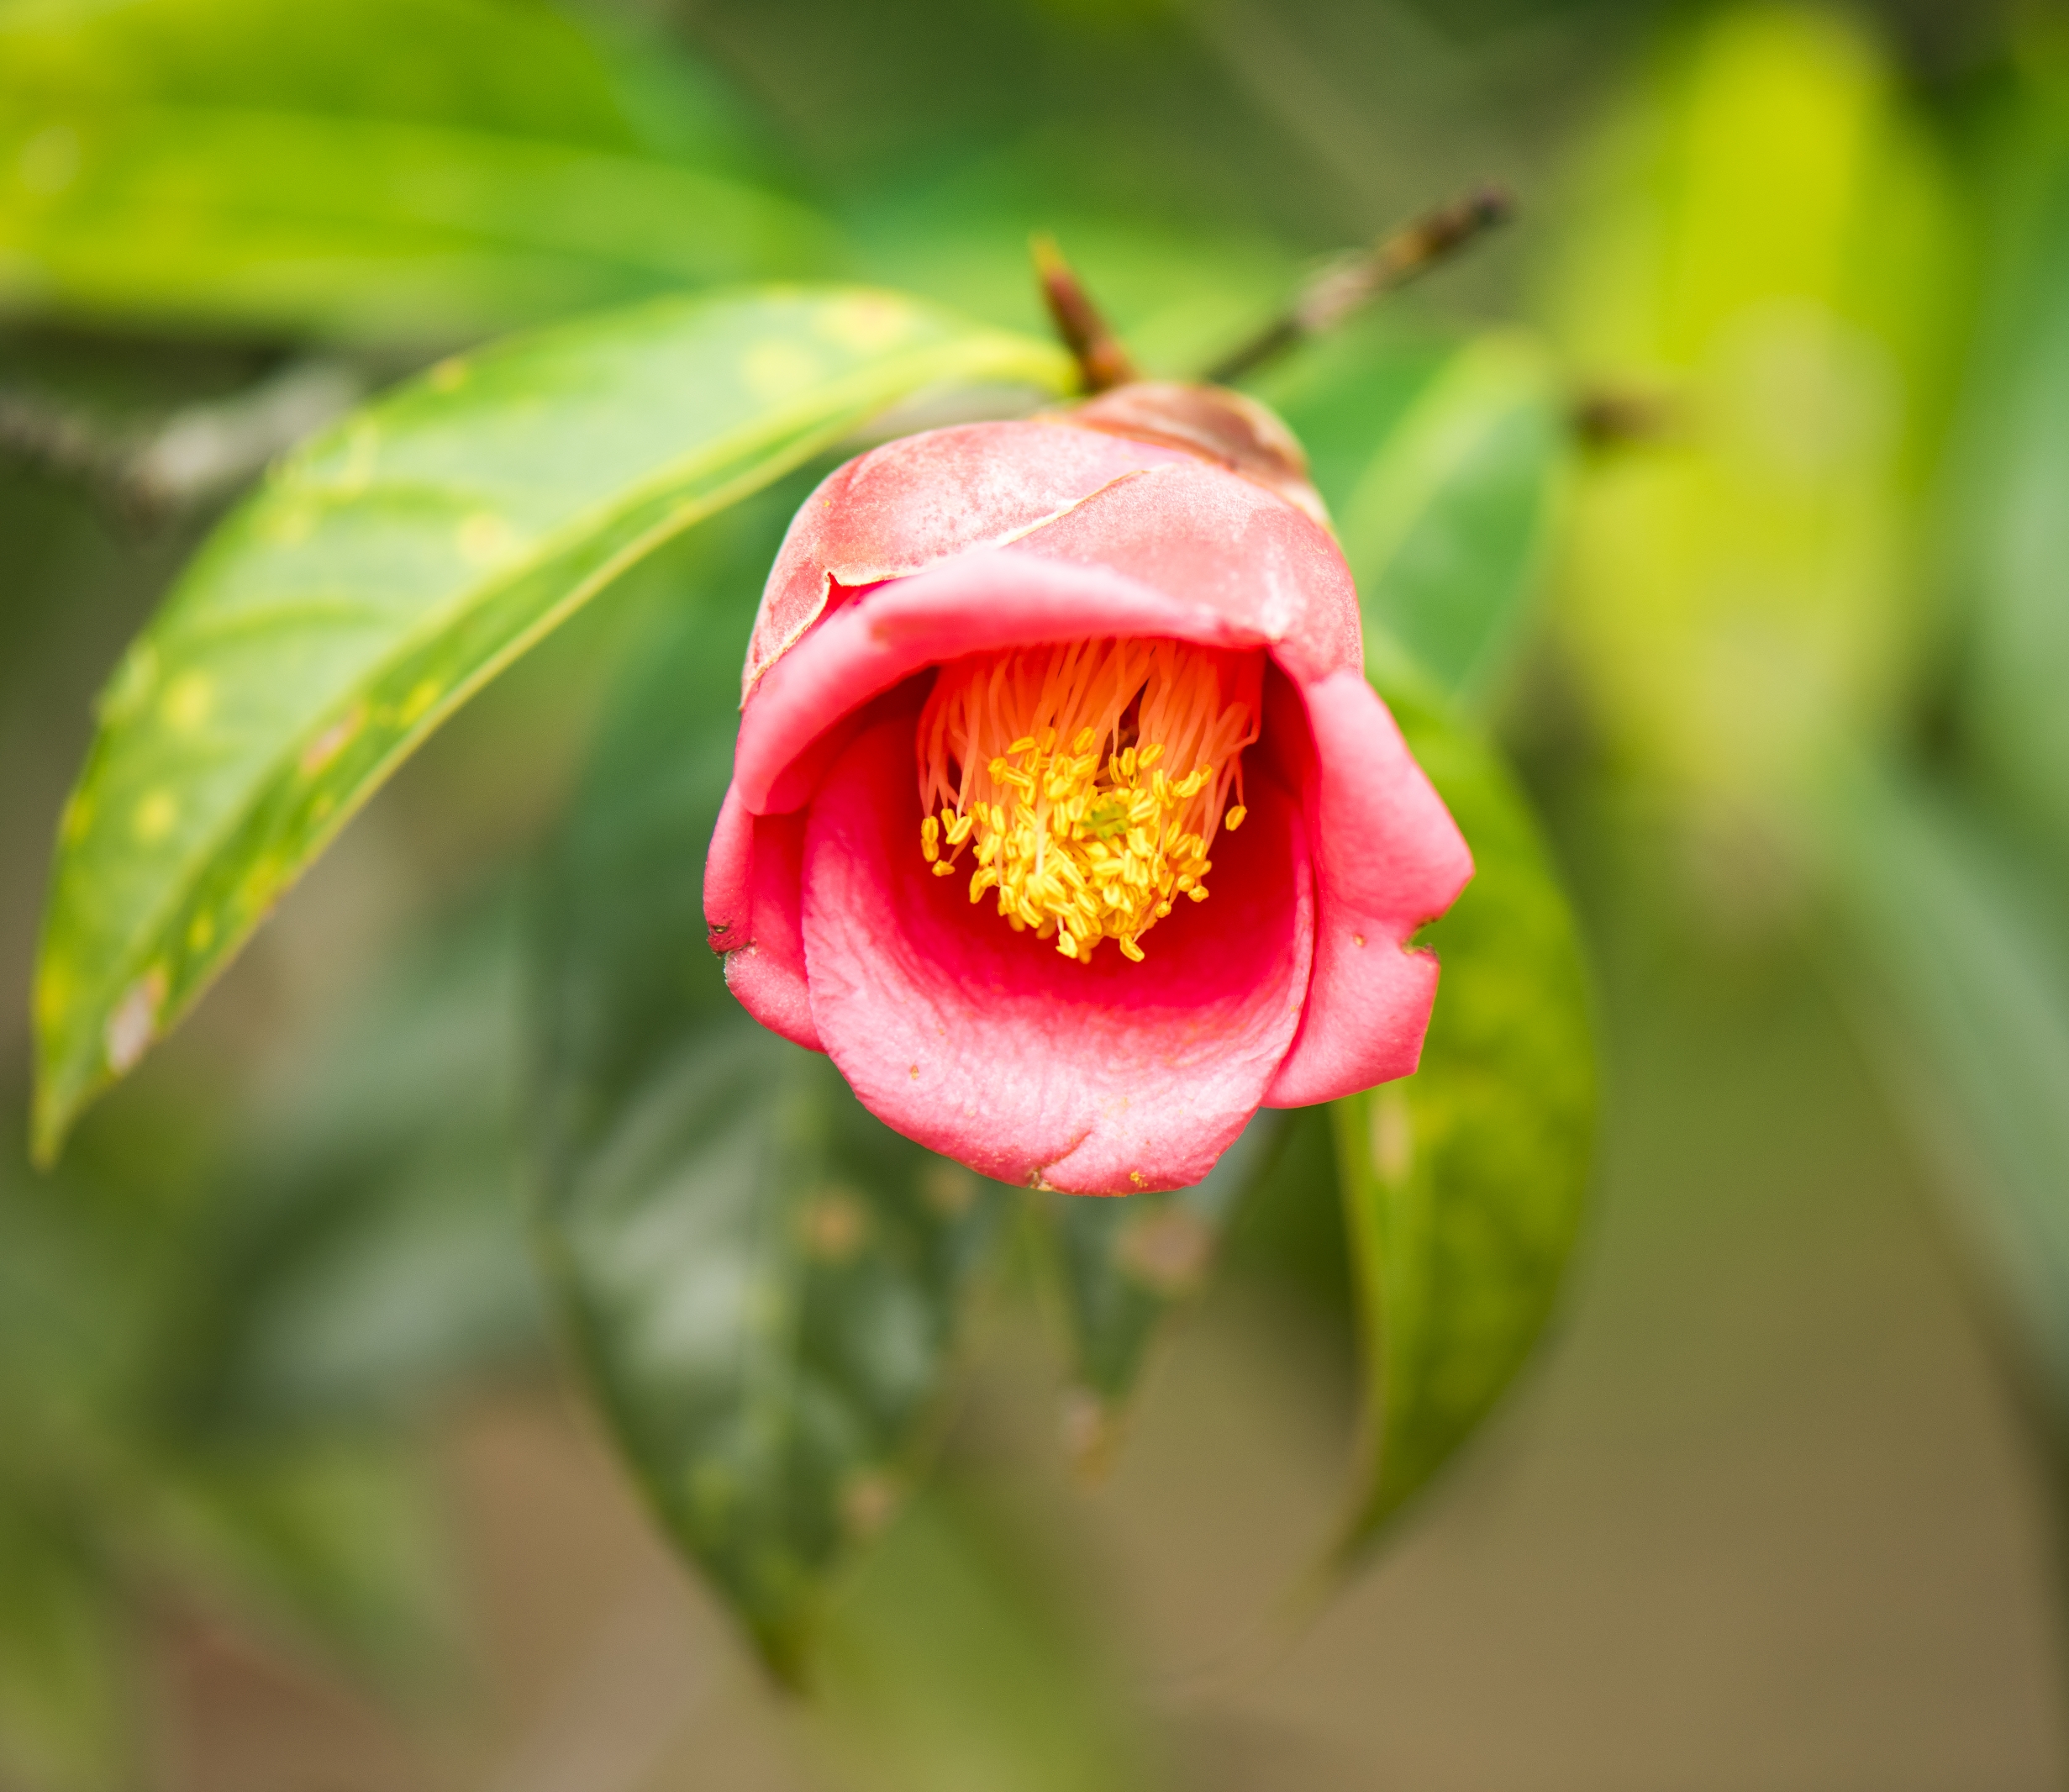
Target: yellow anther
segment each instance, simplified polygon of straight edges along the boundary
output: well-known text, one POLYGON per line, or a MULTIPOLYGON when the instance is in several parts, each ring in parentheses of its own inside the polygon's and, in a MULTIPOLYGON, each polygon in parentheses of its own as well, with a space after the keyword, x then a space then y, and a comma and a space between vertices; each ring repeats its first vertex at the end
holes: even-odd
POLYGON ((1258 735, 1263 656, 1148 640, 1104 640, 977 655, 942 669, 919 726, 921 795, 930 814, 923 825, 923 851, 939 875, 950 872, 966 845, 973 845, 971 900, 995 889, 999 914, 1019 932, 1032 928, 1073 961, 1088 962, 1100 940, 1113 937, 1131 962, 1145 957, 1139 939, 1184 893, 1199 899, 1214 830, 1240 816, 1240 752, 1258 735))
POLYGON ((1247 814, 1246 808, 1240 804, 1229 807, 1223 819, 1223 827, 1231 833, 1240 828, 1247 814))

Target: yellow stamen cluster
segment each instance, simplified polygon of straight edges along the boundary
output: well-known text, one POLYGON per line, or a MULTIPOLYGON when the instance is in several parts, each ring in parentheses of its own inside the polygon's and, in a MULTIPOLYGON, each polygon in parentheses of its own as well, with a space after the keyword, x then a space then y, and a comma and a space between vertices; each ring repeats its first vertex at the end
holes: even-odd
POLYGON ((1062 956, 1086 962, 1100 941, 1111 936, 1128 959, 1144 958, 1139 938, 1182 899, 1204 901, 1215 831, 1242 823, 1240 752, 1258 736, 1263 656, 1156 640, 1120 639, 1025 648, 973 656, 942 667, 917 730, 923 854, 938 877, 957 874, 966 847, 971 852, 971 901, 995 890, 998 911, 1014 929, 1054 939, 1062 956))

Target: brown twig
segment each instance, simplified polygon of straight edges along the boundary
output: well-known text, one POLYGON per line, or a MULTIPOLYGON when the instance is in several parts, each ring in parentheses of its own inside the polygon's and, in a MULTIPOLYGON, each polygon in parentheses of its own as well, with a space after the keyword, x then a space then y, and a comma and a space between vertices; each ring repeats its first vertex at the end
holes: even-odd
POLYGON ((1126 352, 1050 236, 1038 235, 1031 239, 1030 246, 1044 298, 1062 341, 1077 362, 1085 392, 1096 394, 1135 380, 1140 376, 1126 352))
POLYGON ((329 360, 296 362, 242 392, 153 419, 108 419, 34 392, 0 387, 0 460, 19 460, 79 482, 128 524, 145 524, 219 500, 247 482, 270 460, 346 409, 364 393, 365 377, 354 367, 329 360))
POLYGON ((1305 340, 1329 329, 1386 292, 1399 287, 1443 261, 1512 214, 1513 203, 1506 192, 1490 185, 1455 203, 1430 210, 1383 239, 1369 252, 1324 269, 1303 288, 1287 314, 1216 365, 1206 377, 1213 383, 1231 383, 1305 340))

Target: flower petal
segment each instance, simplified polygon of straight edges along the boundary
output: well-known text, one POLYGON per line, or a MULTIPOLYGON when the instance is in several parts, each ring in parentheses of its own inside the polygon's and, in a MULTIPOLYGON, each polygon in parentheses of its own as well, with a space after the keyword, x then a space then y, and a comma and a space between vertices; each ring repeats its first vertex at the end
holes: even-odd
MULTIPOLYGON (((1384 704, 1359 672, 1345 669, 1302 690, 1314 762, 1308 776, 1288 768, 1308 794, 1308 817, 1313 837, 1317 916, 1314 972, 1300 1031, 1266 1096, 1271 1106, 1291 1107, 1326 1101, 1410 1073, 1416 1068, 1439 975, 1435 954, 1403 949, 1417 929, 1446 909, 1472 875, 1471 856, 1447 809, 1411 755, 1384 704)), ((1282 753, 1297 749, 1303 732, 1267 698, 1266 732, 1282 753)))
POLYGON ((843 725, 867 703, 930 665, 967 654, 1012 646, 1117 635, 1160 636, 1223 646, 1262 646, 1266 637, 1234 623, 1213 608, 1103 567, 1046 558, 1018 547, 959 556, 928 572, 883 586, 829 617, 770 670, 743 713, 733 784, 747 809, 761 814, 801 807, 845 743, 843 725))
POLYGON ((727 987, 757 1020, 787 1039, 812 1050, 824 1050, 811 1018, 799 912, 800 870, 803 841, 803 818, 797 814, 757 817, 745 808, 735 783, 725 798, 706 862, 704 899, 709 945, 724 955, 727 987))
POLYGON ((1115 481, 1018 541, 1020 550, 1051 558, 1103 566, 1219 613, 1231 627, 1274 643, 1276 658, 1302 683, 1363 663, 1361 628, 1355 582, 1334 539, 1312 519, 1249 479, 1196 460, 1183 460, 1115 481))
POLYGON ((823 614, 833 584, 851 588, 910 574, 963 551, 1003 544, 1060 514, 1115 479, 1149 466, 1193 459, 1182 450, 1040 419, 977 424, 934 430, 886 443, 836 469, 800 508, 774 563, 755 626, 744 671, 744 689, 751 691, 761 676, 823 614))
POLYGON ((1266 775, 1253 781, 1250 817, 1240 835, 1217 841, 1211 900, 1184 904, 1145 937, 1146 962, 1134 965, 1104 946, 1088 966, 1064 960, 1050 943, 1012 931, 989 904, 971 904, 963 879, 933 878, 920 855, 911 715, 880 720, 850 741, 812 800, 805 830, 802 920, 813 1017, 819 1036, 866 1107, 906 1136, 1000 1179, 1092 1194, 1183 1186, 1203 1178, 1259 1104, 1298 1026, 1312 955, 1313 906, 1300 804, 1266 775))

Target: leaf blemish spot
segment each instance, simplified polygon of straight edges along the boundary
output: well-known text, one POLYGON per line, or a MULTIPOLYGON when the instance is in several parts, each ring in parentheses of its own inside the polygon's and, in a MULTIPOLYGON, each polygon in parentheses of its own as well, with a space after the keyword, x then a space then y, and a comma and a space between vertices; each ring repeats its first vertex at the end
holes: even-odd
POLYGON ((461 556, 471 565, 484 567, 492 566, 508 553, 514 544, 514 533, 503 517, 487 511, 471 514, 459 524, 455 538, 461 556))
POLYGON ((167 990, 167 978, 163 967, 155 965, 130 988, 108 1019, 103 1041, 108 1066, 117 1075, 125 1074, 140 1060, 156 1032, 159 1012, 167 990))
POLYGON ((821 1194, 803 1214, 803 1241, 812 1257, 836 1262, 851 1257, 861 1244, 866 1228, 866 1216, 859 1202, 845 1190, 832 1189, 821 1194))
POLYGON ((770 399, 788 396, 809 384, 819 373, 819 361, 813 355, 795 343, 778 339, 758 343, 746 352, 741 369, 746 388, 755 397, 770 399))
POLYGON ((331 763, 358 733, 366 718, 363 706, 355 704, 351 709, 326 729, 305 747, 297 763, 302 776, 311 778, 331 763))
POLYGON ((879 1471, 866 1470, 856 1474, 844 1490, 840 1501, 843 1522, 851 1536, 868 1538, 880 1531, 895 1511, 898 1503, 898 1485, 891 1477, 879 1471))
POLYGON ((162 840, 171 832, 179 818, 178 803, 170 793, 162 788, 149 792, 139 803, 133 816, 133 830, 138 841, 149 844, 162 840))
POLYGON ((192 733, 203 725, 213 711, 216 695, 214 682, 208 674, 191 671, 176 678, 167 689, 161 704, 161 713, 167 725, 179 733, 192 733))
POLYGON ((939 1160, 926 1167, 920 1178, 921 1192, 930 1208, 945 1217, 955 1218, 966 1212, 974 1203, 978 1191, 977 1178, 969 1171, 945 1160, 939 1160))
POLYGON ((858 353, 878 352, 904 340, 911 334, 914 316, 908 308, 886 296, 861 295, 838 299, 823 308, 817 320, 817 329, 823 337, 858 353))
POLYGON ((314 532, 320 517, 320 506, 305 498, 299 498, 267 507, 261 514, 255 527, 265 540, 281 546, 297 546, 306 542, 314 532))
POLYGON ((34 1011, 39 1025, 47 1030, 55 1029, 71 1006, 73 985, 68 967, 59 959, 46 957, 39 972, 34 986, 34 1011))
POLYGON ((419 681, 409 692, 396 712, 396 720, 403 727, 412 726, 429 711, 442 693, 443 688, 436 680, 426 678, 419 681))

